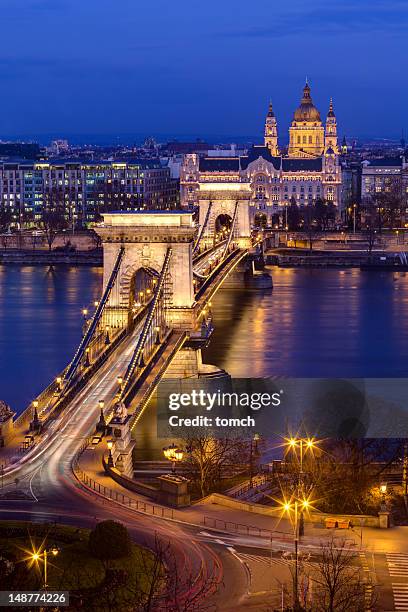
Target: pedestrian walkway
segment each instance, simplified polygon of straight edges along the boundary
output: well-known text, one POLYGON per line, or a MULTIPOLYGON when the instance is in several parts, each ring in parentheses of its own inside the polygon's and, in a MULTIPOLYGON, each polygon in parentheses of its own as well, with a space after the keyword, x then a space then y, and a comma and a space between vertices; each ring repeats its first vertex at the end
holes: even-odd
POLYGON ((258 563, 270 567, 273 565, 283 565, 285 566, 289 564, 288 560, 278 557, 243 553, 239 552, 237 554, 242 561, 246 563, 258 563))
POLYGON ((367 561, 366 554, 360 550, 359 556, 362 567, 364 574, 364 581, 365 585, 364 590, 365 597, 364 604, 364 608, 366 612, 371 612, 372 606, 373 589, 370 576, 370 569, 367 561))
POLYGON ((395 610, 398 612, 408 612, 408 553, 387 553, 386 558, 388 569, 391 579, 398 579, 398 582, 392 582, 392 589, 394 600, 395 610))
POLYGON ((395 612, 408 612, 408 582, 403 583, 392 583, 392 589, 394 598, 395 612))
POLYGON ((406 577, 408 583, 408 553, 386 553, 386 557, 389 573, 391 577, 406 577))

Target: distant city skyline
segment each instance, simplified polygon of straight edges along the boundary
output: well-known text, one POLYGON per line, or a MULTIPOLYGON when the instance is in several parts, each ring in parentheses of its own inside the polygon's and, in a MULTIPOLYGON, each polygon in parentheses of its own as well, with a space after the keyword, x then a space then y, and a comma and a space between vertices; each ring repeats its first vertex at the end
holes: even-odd
POLYGON ((112 139, 116 135, 149 134, 183 138, 191 137, 260 140, 268 101, 272 100, 283 142, 294 110, 299 103, 306 75, 312 88, 313 98, 323 119, 333 96, 341 136, 400 138, 402 131, 408 132, 405 108, 408 96, 408 83, 400 77, 406 56, 405 32, 408 21, 408 4, 400 0, 342 0, 341 6, 329 5, 321 0, 293 0, 290 4, 261 0, 250 6, 240 0, 208 1, 205 6, 181 0, 176 4, 159 0, 150 5, 123 0, 120 7, 112 0, 2 0, 2 37, 0 41, 0 85, 1 91, 0 138, 35 138, 43 142, 46 135, 71 138, 89 135, 112 139))

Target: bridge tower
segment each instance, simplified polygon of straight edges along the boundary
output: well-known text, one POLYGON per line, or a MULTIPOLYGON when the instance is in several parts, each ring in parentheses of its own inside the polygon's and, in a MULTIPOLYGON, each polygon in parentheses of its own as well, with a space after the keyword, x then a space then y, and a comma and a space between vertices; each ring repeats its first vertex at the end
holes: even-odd
POLYGON ((235 183, 202 183, 197 193, 199 209, 199 224, 202 229, 202 234, 201 241, 203 245, 210 246, 219 227, 220 220, 227 218, 230 222, 235 221, 233 229, 233 234, 234 242, 238 244, 241 248, 249 248, 251 244, 250 203, 252 194, 249 182, 237 182, 235 183))
POLYGON ((143 269, 157 274, 161 271, 169 246, 172 251, 166 283, 167 319, 172 328, 189 329, 194 326, 193 315, 194 290, 193 285, 192 247, 196 230, 193 223, 192 213, 176 211, 124 212, 104 213, 104 224, 95 228, 102 239, 104 263, 103 284, 105 288, 116 260, 118 250, 122 245, 125 250, 117 284, 118 289, 112 296, 109 303, 109 313, 111 325, 121 327, 126 326, 134 290, 133 282, 138 271, 143 269))

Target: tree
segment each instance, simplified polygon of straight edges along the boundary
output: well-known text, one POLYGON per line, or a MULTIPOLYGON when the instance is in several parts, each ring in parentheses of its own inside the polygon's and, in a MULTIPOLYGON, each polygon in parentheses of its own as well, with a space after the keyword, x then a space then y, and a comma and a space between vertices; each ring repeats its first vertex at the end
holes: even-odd
POLYGON ((376 218, 376 209, 374 201, 371 197, 364 200, 362 207, 364 211, 365 222, 365 226, 363 230, 366 239, 368 252, 371 258, 373 249, 377 241, 376 218))
POLYGON ((131 542, 129 534, 125 526, 118 522, 111 520, 99 522, 89 536, 89 548, 92 555, 96 558, 106 561, 117 559, 128 556, 131 551, 131 542))
POLYGON ((291 197, 290 204, 287 211, 288 229, 291 231, 295 231, 299 229, 300 219, 300 212, 295 198, 291 197))
POLYGON ((328 207, 327 202, 318 197, 314 205, 314 216, 319 226, 319 228, 324 230, 327 229, 328 217, 328 207))
POLYGON ((44 210, 40 224, 41 228, 44 232, 49 249, 51 251, 53 243, 58 233, 67 227, 67 223, 65 218, 62 212, 58 210, 44 210))
MULTIPOLYGON (((403 441, 397 440, 367 438, 351 439, 329 439, 320 445, 319 456, 313 458, 311 454, 304 463, 303 468, 313 486, 313 497, 317 500, 316 505, 320 511, 339 514, 367 514, 376 515, 380 508, 381 500, 379 493, 378 484, 391 466, 399 464, 403 453, 403 441)), ((288 468, 294 472, 298 469, 297 465, 292 466, 288 463, 288 468)))
POLYGON ((187 438, 188 455, 185 464, 187 471, 193 482, 197 487, 202 497, 206 496, 210 492, 216 489, 226 471, 231 469, 235 464, 248 464, 249 448, 248 442, 244 440, 236 438, 228 438, 218 439, 208 436, 195 437, 187 438))
POLYGON ((313 224, 314 218, 314 213, 313 206, 308 205, 304 207, 303 213, 304 227, 308 237, 309 247, 311 253, 313 249, 313 243, 315 239, 315 229, 313 224))
POLYGON ((365 585, 363 580, 361 567, 355 563, 356 559, 356 552, 346 544, 344 539, 332 538, 329 542, 321 545, 319 559, 310 573, 314 587, 313 612, 359 612, 366 609, 365 604, 365 585))
POLYGON ((1 206, 0 209, 0 230, 3 231, 7 231, 13 219, 13 217, 11 211, 3 206, 1 206))

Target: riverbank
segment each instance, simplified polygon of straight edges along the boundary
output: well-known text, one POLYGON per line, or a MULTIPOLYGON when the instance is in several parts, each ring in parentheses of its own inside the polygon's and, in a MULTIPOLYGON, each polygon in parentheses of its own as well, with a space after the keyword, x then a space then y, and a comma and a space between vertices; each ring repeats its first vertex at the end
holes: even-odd
POLYGON ((381 266, 381 269, 388 269, 396 271, 403 271, 407 269, 407 263, 404 254, 379 251, 374 251, 371 255, 366 251, 343 251, 339 250, 335 251, 311 251, 307 249, 302 249, 280 248, 271 250, 265 252, 264 256, 266 265, 275 265, 281 267, 325 268, 358 268, 363 267, 369 269, 370 267, 381 266))
POLYGON ((50 251, 40 250, 12 250, 0 251, 0 265, 12 264, 23 265, 58 265, 62 264, 75 265, 103 266, 103 254, 102 249, 93 249, 95 250, 82 251, 54 250, 50 251))

